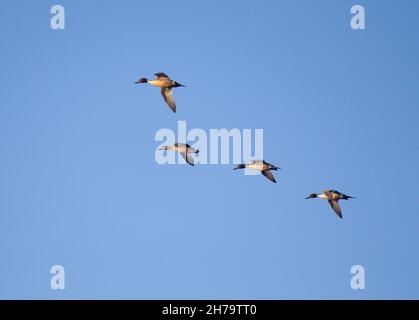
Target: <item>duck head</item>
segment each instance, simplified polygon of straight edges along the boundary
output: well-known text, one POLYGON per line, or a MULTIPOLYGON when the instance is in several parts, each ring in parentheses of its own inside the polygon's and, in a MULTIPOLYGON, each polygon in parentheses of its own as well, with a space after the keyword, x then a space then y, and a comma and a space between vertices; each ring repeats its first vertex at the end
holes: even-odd
POLYGON ((314 193, 310 194, 304 199, 317 198, 318 196, 318 194, 314 193))
POLYGON ((246 167, 244 164, 240 164, 236 166, 236 167, 232 170, 243 169, 246 167))
POLYGON ((167 146, 163 146, 157 150, 161 151, 165 151, 169 149, 169 147, 167 146))
POLYGON ((136 84, 143 83, 147 83, 148 81, 148 79, 146 78, 143 78, 139 79, 139 80, 134 83, 136 84))

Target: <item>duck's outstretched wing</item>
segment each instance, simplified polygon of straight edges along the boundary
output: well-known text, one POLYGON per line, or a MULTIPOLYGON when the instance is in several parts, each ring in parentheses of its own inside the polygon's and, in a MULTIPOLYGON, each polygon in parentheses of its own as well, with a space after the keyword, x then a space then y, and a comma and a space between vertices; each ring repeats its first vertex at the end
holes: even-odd
POLYGON ((341 208, 338 202, 339 201, 332 200, 328 200, 328 201, 332 208, 334 210, 338 217, 342 219, 343 217, 342 218, 342 213, 341 208))
POLYGON ((167 104, 172 110, 172 111, 176 113, 176 104, 172 94, 172 89, 170 88, 162 88, 161 91, 161 93, 164 99, 167 104))
POLYGON ((166 74, 161 72, 162 73, 155 73, 155 75, 157 78, 158 79, 169 79, 169 78, 166 74))
POLYGON ((266 170, 261 172, 263 173, 262 174, 268 179, 274 183, 276 183, 276 182, 275 178, 271 172, 272 171, 266 170))
POLYGON ((192 155, 188 153, 180 152, 181 155, 184 159, 189 165, 194 166, 194 161, 192 155))

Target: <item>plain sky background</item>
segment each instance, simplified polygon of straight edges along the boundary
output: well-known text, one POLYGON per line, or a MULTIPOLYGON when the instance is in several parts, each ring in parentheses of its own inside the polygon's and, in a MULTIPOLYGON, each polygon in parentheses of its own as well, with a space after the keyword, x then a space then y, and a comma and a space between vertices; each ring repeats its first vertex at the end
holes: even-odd
POLYGON ((418 204, 419 152, 419 1, 243 1, 206 0, 136 1, 6 1, 0 1, 0 298, 21 298, 212 299, 324 299, 419 298, 418 204), (246 176, 229 165, 157 165, 153 155, 159 143, 153 138, 159 128, 177 129, 177 120, 186 120, 188 129, 264 128, 264 159, 284 168, 276 173, 277 185, 260 176, 246 176), (172 114, 155 87, 133 85, 136 79, 162 71, 188 87, 174 90, 179 112, 172 114), (306 194, 331 188, 358 197, 342 203, 344 220, 338 219, 325 200, 304 200, 306 194), (50 267, 58 263, 66 267, 66 290, 50 290, 50 267), (367 31, 353 31, 350 26, 352 4, 365 5, 367 31), (66 30, 50 29, 50 7, 56 3, 66 7, 66 30), (351 290, 351 265, 362 264, 366 271, 366 290, 351 290))

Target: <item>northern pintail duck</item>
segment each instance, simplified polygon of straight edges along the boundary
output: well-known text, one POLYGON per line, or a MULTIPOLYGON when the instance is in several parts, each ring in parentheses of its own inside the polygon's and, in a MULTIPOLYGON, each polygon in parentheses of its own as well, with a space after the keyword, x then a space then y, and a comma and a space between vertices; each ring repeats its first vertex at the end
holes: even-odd
POLYGON ((199 150, 196 149, 192 147, 188 144, 178 143, 174 143, 174 145, 172 146, 163 146, 158 150, 172 150, 179 153, 185 160, 186 162, 192 166, 194 166, 194 161, 192 155, 193 154, 199 153, 199 150))
POLYGON ((338 216, 342 219, 342 212, 340 206, 338 202, 340 200, 347 200, 355 197, 346 195, 338 191, 334 190, 327 190, 320 194, 313 193, 307 196, 306 199, 315 198, 327 199, 332 208, 338 216))
POLYGON ((175 81, 170 79, 165 73, 155 73, 156 79, 152 80, 148 80, 147 78, 142 78, 135 82, 136 84, 141 83, 148 83, 154 86, 161 88, 161 93, 164 99, 167 104, 172 110, 174 112, 176 112, 176 104, 172 94, 172 88, 179 87, 185 87, 185 86, 175 81))
POLYGON ((271 171, 274 170, 276 171, 281 168, 275 166, 272 164, 268 163, 263 160, 253 160, 251 163, 247 164, 239 164, 236 168, 235 166, 234 170, 241 169, 245 169, 245 168, 257 170, 261 172, 265 177, 274 183, 276 183, 275 177, 273 175, 271 171))

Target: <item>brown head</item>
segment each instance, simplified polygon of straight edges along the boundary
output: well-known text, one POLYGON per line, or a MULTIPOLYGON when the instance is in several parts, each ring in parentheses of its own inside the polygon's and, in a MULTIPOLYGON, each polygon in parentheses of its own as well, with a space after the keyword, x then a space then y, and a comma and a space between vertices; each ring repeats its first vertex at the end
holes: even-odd
POLYGON ((146 78, 143 78, 139 79, 139 80, 135 82, 135 84, 142 83, 147 83, 148 81, 148 79, 146 78))

